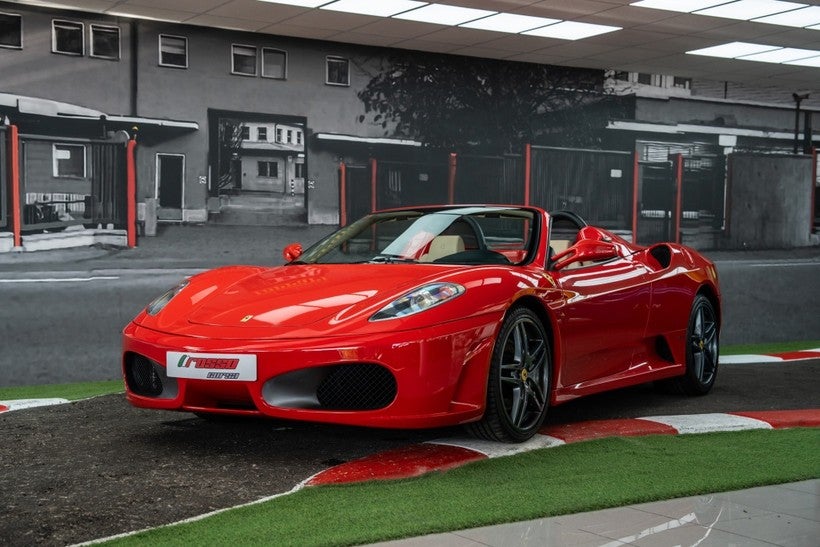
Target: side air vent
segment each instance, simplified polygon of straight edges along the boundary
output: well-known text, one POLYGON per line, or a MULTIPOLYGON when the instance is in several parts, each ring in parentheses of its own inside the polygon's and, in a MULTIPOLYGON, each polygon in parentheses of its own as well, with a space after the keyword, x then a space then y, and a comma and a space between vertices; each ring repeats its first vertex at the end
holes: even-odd
POLYGON ((675 362, 672 353, 671 349, 666 339, 662 336, 656 337, 655 350, 658 356, 662 359, 668 362, 673 363, 675 362))
POLYGON ((663 244, 659 244, 654 246, 649 250, 650 254, 654 257, 663 269, 667 268, 671 263, 671 257, 672 255, 671 250, 668 246, 663 244))

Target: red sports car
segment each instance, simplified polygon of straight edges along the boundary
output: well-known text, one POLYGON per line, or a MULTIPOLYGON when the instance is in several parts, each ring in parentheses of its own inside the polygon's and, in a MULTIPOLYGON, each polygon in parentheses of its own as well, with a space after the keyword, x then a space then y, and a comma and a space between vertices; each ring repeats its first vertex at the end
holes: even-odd
POLYGON ((304 251, 296 244, 285 249, 287 263, 279 267, 241 266, 219 268, 193 276, 155 300, 126 327, 123 334, 123 368, 128 400, 137 407, 186 411, 204 415, 243 415, 392 428, 427 428, 465 423, 478 436, 501 441, 524 441, 537 432, 550 406, 593 393, 651 381, 665 381, 687 394, 704 394, 711 389, 717 374, 720 319, 720 293, 715 265, 687 247, 669 243, 638 247, 565 211, 550 213, 535 207, 465 205, 407 208, 377 212, 344 227, 304 251))

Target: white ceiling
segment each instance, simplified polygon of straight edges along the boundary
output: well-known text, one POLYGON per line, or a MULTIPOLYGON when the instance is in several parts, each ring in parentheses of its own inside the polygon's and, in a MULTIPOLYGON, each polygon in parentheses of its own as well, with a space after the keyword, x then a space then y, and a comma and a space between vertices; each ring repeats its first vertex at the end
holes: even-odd
MULTIPOLYGON (((629 6, 633 0, 440 0, 451 5, 622 27, 622 30, 576 41, 570 41, 344 13, 249 0, 66 0, 62 1, 16 0, 19 4, 40 5, 170 21, 196 25, 333 41, 530 62, 674 75, 724 81, 760 83, 803 91, 820 91, 820 68, 766 63, 689 55, 684 52, 736 41, 809 49, 820 49, 820 31, 629 6)), ((804 3, 820 5, 819 1, 799 0, 804 3)))

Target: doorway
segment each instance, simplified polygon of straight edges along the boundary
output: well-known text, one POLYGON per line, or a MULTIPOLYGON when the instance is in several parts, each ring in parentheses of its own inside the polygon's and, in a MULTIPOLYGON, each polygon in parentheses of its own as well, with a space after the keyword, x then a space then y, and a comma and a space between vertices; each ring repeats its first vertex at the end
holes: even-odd
POLYGON ((170 154, 158 153, 156 157, 156 195, 158 202, 158 209, 157 216, 158 220, 181 221, 184 198, 184 184, 185 156, 181 154, 170 154))

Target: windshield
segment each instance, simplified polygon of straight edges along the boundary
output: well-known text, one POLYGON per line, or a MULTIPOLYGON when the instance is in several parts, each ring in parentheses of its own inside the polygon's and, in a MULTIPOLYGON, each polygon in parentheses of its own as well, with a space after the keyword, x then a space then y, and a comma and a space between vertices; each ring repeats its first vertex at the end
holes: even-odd
POLYGON ((337 231, 306 250, 297 262, 322 264, 341 263, 386 263, 491 264, 520 264, 527 261, 536 227, 536 215, 527 209, 475 207, 407 210, 377 213, 365 217, 337 231))

